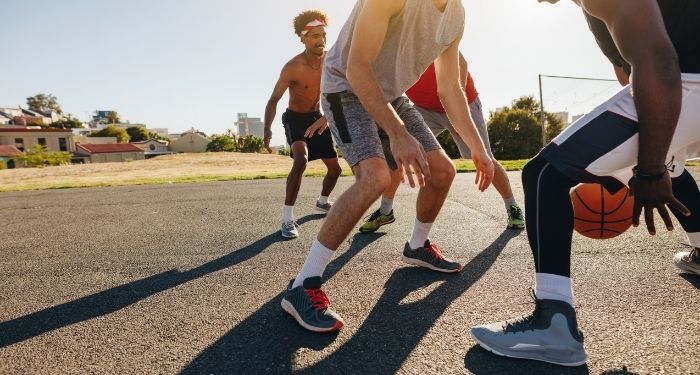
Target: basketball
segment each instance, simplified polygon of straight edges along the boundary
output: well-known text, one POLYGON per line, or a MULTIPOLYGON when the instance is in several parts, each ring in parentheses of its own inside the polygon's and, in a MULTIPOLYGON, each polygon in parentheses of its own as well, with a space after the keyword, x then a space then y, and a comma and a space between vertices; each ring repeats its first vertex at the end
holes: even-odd
POLYGON ((574 211, 574 229, 579 233, 587 237, 597 239, 607 239, 615 237, 627 230, 632 225, 633 198, 629 196, 629 189, 625 187, 611 195, 602 185, 591 183, 578 185, 570 194, 574 211))

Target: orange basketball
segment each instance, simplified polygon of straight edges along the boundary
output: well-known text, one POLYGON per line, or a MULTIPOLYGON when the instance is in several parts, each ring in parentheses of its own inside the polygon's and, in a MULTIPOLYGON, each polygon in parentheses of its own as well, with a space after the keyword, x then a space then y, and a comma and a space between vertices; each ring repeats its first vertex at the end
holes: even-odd
POLYGON ((611 195, 602 185, 592 183, 578 185, 570 194, 574 210, 574 230, 587 237, 597 239, 606 239, 615 237, 627 230, 632 225, 633 198, 629 196, 629 190, 625 187, 611 195))

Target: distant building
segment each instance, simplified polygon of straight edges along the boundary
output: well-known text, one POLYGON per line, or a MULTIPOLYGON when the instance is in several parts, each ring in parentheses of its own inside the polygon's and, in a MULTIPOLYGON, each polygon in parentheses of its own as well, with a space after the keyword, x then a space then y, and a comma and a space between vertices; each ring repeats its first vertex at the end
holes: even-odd
POLYGON ((569 114, 567 111, 563 111, 561 112, 556 112, 552 113, 553 116, 561 120, 561 122, 563 126, 567 126, 569 123, 569 114))
POLYGON ((23 152, 37 145, 41 145, 46 146, 49 151, 56 151, 75 152, 75 145, 72 139, 72 132, 70 129, 32 128, 14 126, 16 127, 0 127, 0 145, 13 145, 19 150, 23 152))
POLYGON ((12 169, 18 166, 13 158, 16 156, 21 155, 21 151, 16 148, 15 146, 11 145, 0 145, 0 169, 12 169))
POLYGON ((153 129, 148 129, 149 131, 154 133, 162 137, 167 138, 169 137, 168 130, 168 128, 151 128, 153 129))
POLYGON ((76 144, 114 144, 119 143, 117 137, 91 137, 80 135, 73 135, 73 139, 76 144))
POLYGON ((84 162, 96 163, 113 162, 121 162, 145 159, 144 151, 134 145, 127 143, 118 143, 116 144, 78 144, 73 159, 76 161, 82 160, 84 162))
POLYGON ((93 112, 93 113, 91 121, 89 122, 89 126, 92 128, 96 128, 100 127, 97 125, 104 125, 108 123, 110 123, 109 122, 108 118, 111 112, 115 112, 117 111, 107 110, 97 110, 93 112))
POLYGON ((149 158, 157 156, 162 155, 174 154, 176 152, 168 150, 168 142, 154 139, 150 139, 145 141, 139 142, 130 142, 135 146, 143 150, 146 158, 149 158))
POLYGON ((181 134, 177 139, 171 141, 168 147, 169 150, 180 153, 201 153, 205 152, 210 140, 199 132, 191 130, 181 134))
POLYGON ((247 113, 238 113, 238 120, 235 124, 238 130, 238 135, 241 136, 253 135, 262 138, 264 137, 264 124, 260 118, 254 118, 248 117, 247 113))

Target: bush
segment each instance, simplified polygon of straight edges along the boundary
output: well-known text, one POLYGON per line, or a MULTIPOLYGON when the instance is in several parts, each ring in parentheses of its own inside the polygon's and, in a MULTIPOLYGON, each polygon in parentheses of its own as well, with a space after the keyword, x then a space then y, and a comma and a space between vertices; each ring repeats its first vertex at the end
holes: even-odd
POLYGON ((51 152, 44 146, 38 145, 31 148, 22 154, 13 158, 17 161, 23 161, 27 167, 35 167, 54 166, 66 164, 69 164, 71 159, 71 153, 67 152, 51 152))
POLYGON ((231 152, 254 153, 263 152, 264 147, 264 143, 262 138, 252 135, 248 135, 244 137, 238 137, 234 135, 214 135, 210 138, 211 142, 207 145, 207 151, 212 152, 231 152))
POLYGON ((278 155, 289 156, 291 155, 291 148, 285 146, 285 147, 278 149, 278 155))

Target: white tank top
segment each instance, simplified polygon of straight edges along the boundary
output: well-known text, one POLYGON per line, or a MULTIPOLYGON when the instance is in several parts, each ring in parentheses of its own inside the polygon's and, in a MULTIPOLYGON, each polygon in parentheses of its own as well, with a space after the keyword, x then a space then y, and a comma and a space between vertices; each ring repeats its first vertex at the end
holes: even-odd
MULTIPOLYGON (((460 0, 448 0, 444 11, 439 11, 431 0, 406 0, 403 9, 390 19, 387 31, 381 51, 373 65, 375 73, 386 100, 390 101, 399 97, 414 84, 427 67, 457 38, 463 34, 465 19, 465 12, 460 0)), ((341 30, 338 39, 326 55, 322 80, 322 93, 334 93, 352 90, 346 76, 348 57, 356 21, 366 0, 358 0, 351 14, 341 30)))

